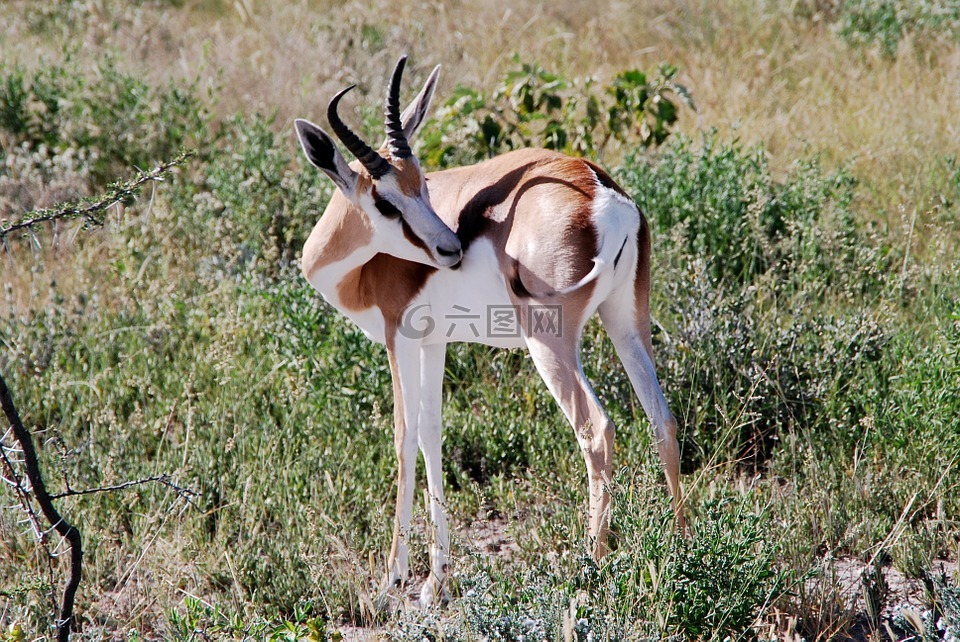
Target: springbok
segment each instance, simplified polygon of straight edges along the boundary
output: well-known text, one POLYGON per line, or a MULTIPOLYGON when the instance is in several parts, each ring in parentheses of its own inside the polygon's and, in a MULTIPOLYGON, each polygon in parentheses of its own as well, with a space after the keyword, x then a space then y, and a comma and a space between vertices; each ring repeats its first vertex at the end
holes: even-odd
POLYGON ((385 106, 386 142, 377 152, 365 143, 338 117, 338 104, 351 85, 330 100, 326 115, 334 133, 357 160, 348 164, 327 132, 301 118, 294 125, 306 158, 333 180, 337 188, 303 248, 302 271, 309 283, 330 303, 357 324, 370 339, 386 345, 393 383, 395 446, 398 462, 398 484, 393 538, 381 597, 408 579, 408 550, 406 538, 412 514, 417 448, 423 453, 435 535, 430 552, 430 573, 421 590, 421 605, 431 604, 442 594, 450 546, 441 471, 441 403, 446 344, 456 341, 479 342, 498 347, 527 347, 538 371, 572 426, 586 462, 589 487, 589 532, 592 554, 597 560, 605 554, 609 519, 614 427, 586 379, 579 358, 579 343, 585 323, 598 310, 654 430, 677 520, 682 525, 676 424, 656 378, 650 327, 650 238, 648 225, 632 199, 600 168, 588 161, 541 149, 517 150, 472 166, 424 174, 408 142, 422 123, 438 81, 439 65, 404 112, 399 112, 399 88, 406 57, 401 58, 393 71, 385 106))

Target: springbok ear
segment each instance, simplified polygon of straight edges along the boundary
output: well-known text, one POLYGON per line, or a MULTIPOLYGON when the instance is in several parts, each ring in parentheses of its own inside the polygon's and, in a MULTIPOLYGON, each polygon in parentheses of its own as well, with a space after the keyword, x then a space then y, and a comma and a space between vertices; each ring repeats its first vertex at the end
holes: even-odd
POLYGON ((296 119, 295 127, 299 142, 308 160, 315 166, 327 174, 342 191, 347 194, 352 193, 359 175, 352 169, 348 165, 330 136, 319 127, 304 119, 296 119))
POLYGON ((428 78, 420 92, 401 114, 401 121, 404 134, 409 141, 423 122, 429 108, 436 86, 441 66, 437 65, 428 78))

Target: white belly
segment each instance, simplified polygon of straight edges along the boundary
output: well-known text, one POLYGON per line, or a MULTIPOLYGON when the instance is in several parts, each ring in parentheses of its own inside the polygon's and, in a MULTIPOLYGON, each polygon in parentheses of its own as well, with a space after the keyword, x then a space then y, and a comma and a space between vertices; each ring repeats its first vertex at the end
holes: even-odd
POLYGON ((423 306, 416 313, 422 320, 420 327, 425 330, 433 326, 423 337, 424 344, 460 342, 474 342, 498 347, 513 348, 526 346, 520 327, 518 311, 510 300, 504 278, 499 270, 496 254, 491 243, 484 239, 478 239, 471 247, 459 270, 441 270, 434 274, 409 310, 413 310, 418 305, 423 306))

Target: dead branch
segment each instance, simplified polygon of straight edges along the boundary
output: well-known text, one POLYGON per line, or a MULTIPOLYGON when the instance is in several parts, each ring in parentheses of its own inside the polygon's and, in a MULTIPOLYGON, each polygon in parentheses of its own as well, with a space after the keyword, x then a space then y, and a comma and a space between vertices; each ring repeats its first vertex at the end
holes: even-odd
POLYGON ((81 579, 82 559, 82 542, 79 530, 64 519, 57 510, 45 486, 31 434, 24 426, 14 403, 10 391, 0 373, 0 404, 13 431, 14 437, 22 449, 24 467, 34 496, 44 517, 61 536, 69 542, 71 555, 70 564, 70 573, 64 592, 59 617, 57 621, 58 642, 68 642, 74 620, 73 611, 75 596, 81 579))
POLYGON ((178 485, 173 482, 168 474, 165 473, 160 475, 123 482, 119 484, 79 490, 69 488, 64 492, 51 495, 51 499, 58 499, 66 497, 86 495, 107 492, 112 492, 150 483, 158 483, 167 487, 174 491, 178 496, 184 499, 190 504, 195 506, 193 499, 199 495, 196 491, 178 485))

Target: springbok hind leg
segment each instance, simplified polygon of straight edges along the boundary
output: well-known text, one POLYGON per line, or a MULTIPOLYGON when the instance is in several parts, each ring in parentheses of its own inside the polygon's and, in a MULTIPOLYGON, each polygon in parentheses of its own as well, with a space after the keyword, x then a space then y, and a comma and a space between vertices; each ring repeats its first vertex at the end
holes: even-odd
POLYGON ((612 478, 612 468, 614 425, 606 415, 583 372, 579 357, 579 332, 575 332, 576 340, 570 340, 565 337, 528 338, 527 343, 533 360, 539 372, 573 428, 587 467, 590 499, 589 530, 592 556, 596 561, 607 553, 607 539, 610 515, 610 497, 609 488, 612 478))
POLYGON ((663 465, 677 524, 682 529, 686 527, 683 513, 682 490, 680 484, 680 452, 677 437, 677 423, 670 410, 657 378, 653 359, 648 317, 637 324, 631 313, 636 309, 631 302, 625 305, 621 302, 609 301, 601 305, 599 310, 601 319, 627 372, 632 385, 653 427, 659 456, 663 465))

